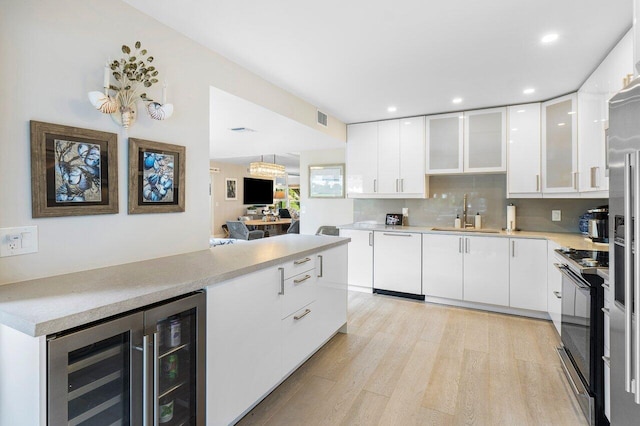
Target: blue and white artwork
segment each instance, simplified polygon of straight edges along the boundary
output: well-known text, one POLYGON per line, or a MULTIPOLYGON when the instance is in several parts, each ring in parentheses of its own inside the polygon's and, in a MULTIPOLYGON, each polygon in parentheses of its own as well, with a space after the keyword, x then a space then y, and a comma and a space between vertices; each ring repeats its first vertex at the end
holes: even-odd
POLYGON ((101 179, 101 150, 99 145, 54 139, 55 157, 55 171, 56 203, 82 202, 102 202, 101 179))
POLYGON ((143 203, 174 202, 174 155, 148 151, 144 151, 143 156, 143 203))

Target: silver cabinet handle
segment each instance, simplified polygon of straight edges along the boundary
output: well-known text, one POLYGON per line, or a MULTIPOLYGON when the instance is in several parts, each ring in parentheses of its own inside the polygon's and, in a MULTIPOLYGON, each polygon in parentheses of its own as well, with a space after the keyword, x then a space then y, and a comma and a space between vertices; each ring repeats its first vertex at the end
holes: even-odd
POLYGON ((396 192, 400 192, 399 189, 399 179, 396 179, 396 192))
POLYGON ((373 246, 373 232, 369 232, 369 246, 373 246))
POLYGON ((591 167, 590 170, 590 186, 591 188, 595 188, 597 187, 596 182, 596 173, 597 167, 591 167))
MULTIPOLYGON (((634 349, 632 353, 634 354, 633 367, 635 383, 634 398, 635 403, 640 405, 640 326, 636 326, 632 340, 634 349)), ((640 313, 640 255, 634 256, 634 275, 633 282, 634 286, 633 295, 633 299, 625 299, 625 305, 630 311, 634 309, 640 313)), ((640 246, 640 227, 638 227, 638 215, 640 212, 640 196, 634 196, 633 210, 634 214, 633 223, 631 227, 634 231, 634 240, 625 240, 626 244, 630 245, 635 241, 637 251, 640 246)), ((634 178, 632 186, 634 192, 637 192, 640 187, 640 151, 635 151, 635 158, 634 178)))
POLYGON ((468 238, 465 238, 465 253, 470 253, 470 243, 468 238))
POLYGON ((602 311, 605 315, 610 316, 610 309, 605 307, 604 307, 600 309, 602 310, 602 311))
POLYGON ((610 357, 606 356, 602 356, 602 359, 606 365, 610 368, 610 357))
POLYGON ((412 235, 407 233, 384 233, 382 234, 386 236, 401 237, 412 237, 412 235))
POLYGON ((373 191, 376 192, 377 192, 377 179, 374 179, 373 182, 373 191))
POLYGON ((299 320, 303 318, 310 313, 311 313, 311 310, 309 309, 305 309, 304 313, 300 314, 301 315, 294 316, 294 320, 299 320))
POLYGON ((148 360, 148 356, 149 336, 144 334, 143 339, 142 347, 143 361, 142 365, 143 395, 143 425, 148 425, 149 413, 149 382, 148 373, 149 369, 148 360))
POLYGON ((323 276, 323 256, 321 255, 319 255, 317 256, 320 262, 319 273, 318 277, 322 278, 323 276))
POLYGON ((536 176, 536 192, 539 192, 540 190, 540 176, 538 173, 536 176))
POLYGON ((462 253, 463 252, 462 248, 463 244, 463 239, 461 236, 459 239, 459 253, 462 253))
POLYGON ((577 191, 578 181, 578 177, 577 179, 578 172, 573 172, 572 177, 573 175, 573 189, 576 189, 577 191))
POLYGON ((553 291, 553 294, 559 299, 563 298, 562 297, 560 292, 558 291, 553 291))
POLYGON ((625 228, 624 269, 624 276, 625 312, 625 389, 628 393, 632 392, 632 380, 631 376, 632 356, 632 308, 631 303, 633 272, 632 237, 632 213, 631 198, 632 194, 631 179, 631 153, 625 155, 624 180, 624 218, 625 228))
POLYGON ((296 284, 299 284, 304 282, 311 278, 311 276, 309 275, 305 275, 304 277, 293 281, 295 285, 296 284))
POLYGON ((512 240, 511 243, 511 250, 512 258, 515 258, 515 240, 512 240))
POLYGON ((605 282, 606 283, 601 284, 601 285, 605 290, 609 290, 610 289, 610 285, 609 284, 605 282))
POLYGON ((160 379, 159 370, 159 346, 158 335, 157 331, 153 333, 153 402, 154 406, 153 411, 153 425, 159 425, 159 383, 160 379))
POLYGON ((278 295, 284 295, 285 293, 285 288, 284 281, 285 283, 284 276, 284 268, 280 267, 278 269, 280 273, 280 293, 279 291, 278 295))
MULTIPOLYGON (((573 376, 569 373, 569 370, 566 364, 567 362, 571 362, 567 359, 566 362, 564 358, 566 355, 562 355, 558 352, 561 363, 561 365, 568 380, 575 394, 580 396, 584 396, 588 397, 589 395, 585 393, 579 391, 575 381, 574 380, 573 376)), ((559 351, 564 349, 557 349, 559 351)))
POLYGON ((404 180, 402 177, 400 180, 401 188, 401 192, 404 192, 404 180))
POLYGON ((303 264, 307 262, 311 261, 311 258, 307 257, 303 259, 301 259, 294 261, 294 265, 298 265, 303 264))

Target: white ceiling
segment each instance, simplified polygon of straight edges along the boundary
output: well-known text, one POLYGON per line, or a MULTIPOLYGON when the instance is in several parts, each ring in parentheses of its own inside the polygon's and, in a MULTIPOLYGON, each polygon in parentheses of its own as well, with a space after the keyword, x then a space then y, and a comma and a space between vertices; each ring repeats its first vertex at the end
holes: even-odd
POLYGON ((219 0, 124 0, 133 6, 347 123, 543 100, 576 90, 631 25, 633 0, 482 0, 326 0, 322 2, 291 0, 266 1, 262 0, 223 1, 219 0), (554 45, 542 45, 539 38, 551 31, 559 33, 559 39, 554 45), (532 96, 521 93, 525 87, 534 87, 536 91, 532 96), (453 105, 451 101, 455 97, 464 98, 461 104, 453 105), (386 112, 389 105, 398 106, 395 113, 386 112))

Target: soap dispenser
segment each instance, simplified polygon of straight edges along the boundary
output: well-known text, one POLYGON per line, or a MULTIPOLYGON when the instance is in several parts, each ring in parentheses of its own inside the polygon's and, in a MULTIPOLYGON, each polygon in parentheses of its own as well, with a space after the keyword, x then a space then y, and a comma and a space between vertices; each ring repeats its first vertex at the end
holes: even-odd
POLYGON ((481 229, 482 227, 482 216, 481 216, 478 211, 477 214, 475 216, 475 220, 474 225, 476 229, 481 229))
POLYGON ((461 219, 460 221, 459 215, 457 215, 454 223, 454 227, 457 228, 461 228, 461 219))

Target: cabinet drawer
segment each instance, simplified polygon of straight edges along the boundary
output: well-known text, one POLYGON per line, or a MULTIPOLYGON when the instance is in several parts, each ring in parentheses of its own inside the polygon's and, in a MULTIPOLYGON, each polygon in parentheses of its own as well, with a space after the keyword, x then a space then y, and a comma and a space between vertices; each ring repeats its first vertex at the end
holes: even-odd
POLYGON ((287 374, 295 368, 314 352, 314 350, 322 343, 319 335, 317 331, 317 323, 318 319, 317 307, 315 303, 310 303, 286 318, 282 320, 283 337, 282 368, 283 373, 287 374))
POLYGON ((316 293, 317 277, 314 269, 312 269, 284 280, 283 288, 284 292, 282 302, 282 308, 281 317, 284 318, 292 314, 316 299, 316 293))
POLYGON ((603 318, 604 316, 604 345, 605 355, 609 356, 608 355, 608 351, 610 347, 610 317, 608 309, 606 306, 605 308, 603 308, 604 313, 603 318))
POLYGON ((315 264, 316 254, 312 254, 310 255, 298 258, 283 264, 284 271, 284 275, 285 279, 293 277, 297 275, 315 268, 315 264))
POLYGON ((605 415, 609 420, 611 419, 610 410, 610 366, 605 361, 604 366, 604 397, 605 415))

